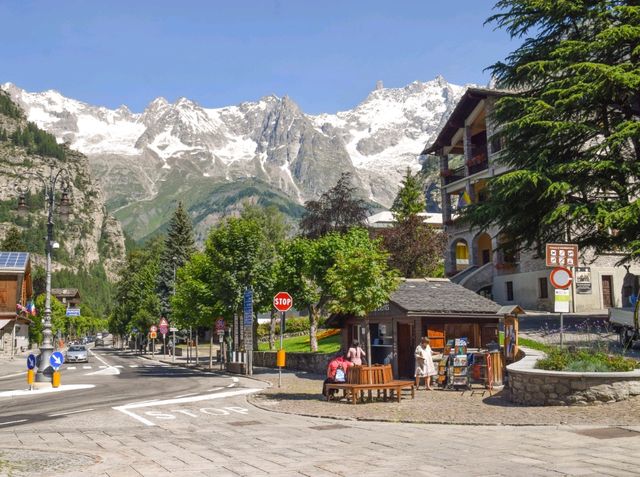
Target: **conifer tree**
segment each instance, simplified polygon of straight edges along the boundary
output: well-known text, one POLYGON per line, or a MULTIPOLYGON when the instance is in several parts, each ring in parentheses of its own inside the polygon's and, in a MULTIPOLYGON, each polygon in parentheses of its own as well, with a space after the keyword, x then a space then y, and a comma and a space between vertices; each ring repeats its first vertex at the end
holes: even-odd
POLYGON ((496 5, 497 13, 488 20, 506 31, 514 38, 524 38, 523 43, 504 60, 490 67, 499 87, 508 89, 509 93, 497 101, 494 118, 505 144, 499 159, 512 170, 490 181, 487 201, 464 208, 463 216, 473 226, 484 228, 495 225, 501 228, 510 245, 541 251, 546 242, 570 240, 584 247, 593 247, 596 252, 619 250, 628 260, 640 255, 640 6, 637 0, 501 0, 496 5))
POLYGON ((0 251, 25 252, 27 251, 27 246, 24 240, 22 232, 18 228, 14 226, 8 230, 6 235, 0 244, 0 251))
POLYGON ((192 222, 185 209, 181 201, 178 206, 169 224, 167 235, 165 241, 165 245, 161 255, 157 287, 163 313, 168 314, 170 306, 169 305, 171 295, 174 291, 174 279, 176 271, 185 264, 196 250, 195 245, 192 222))
POLYGON ((408 167, 405 176, 402 181, 400 189, 391 208, 396 221, 401 222, 412 216, 425 211, 425 198, 422 180, 418 174, 413 175, 408 167))

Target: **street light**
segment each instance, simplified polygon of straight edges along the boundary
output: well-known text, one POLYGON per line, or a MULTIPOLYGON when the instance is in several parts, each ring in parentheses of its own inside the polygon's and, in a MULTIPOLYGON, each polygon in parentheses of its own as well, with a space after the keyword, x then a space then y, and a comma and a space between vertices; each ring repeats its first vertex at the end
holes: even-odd
MULTIPOLYGON (((40 347, 39 365, 35 380, 41 383, 51 382, 52 369, 49 363, 50 357, 53 351, 51 323, 51 255, 53 249, 59 248, 59 244, 53 240, 53 220, 55 204, 55 194, 57 185, 61 186, 61 198, 59 204, 59 215, 62 221, 67 222, 71 209, 71 202, 69 196, 71 187, 70 174, 65 168, 56 169, 51 165, 49 179, 36 172, 27 172, 23 174, 36 177, 43 183, 45 195, 45 207, 47 207, 47 234, 45 247, 46 257, 46 287, 44 316, 42 326, 43 341, 40 347)), ((21 192, 18 201, 17 211, 19 216, 23 217, 29 212, 24 193, 21 192)))

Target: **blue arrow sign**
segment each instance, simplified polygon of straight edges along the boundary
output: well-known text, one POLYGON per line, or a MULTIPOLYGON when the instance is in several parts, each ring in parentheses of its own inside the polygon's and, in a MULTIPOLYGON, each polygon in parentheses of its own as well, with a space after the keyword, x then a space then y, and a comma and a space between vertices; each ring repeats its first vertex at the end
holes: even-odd
POLYGON ((30 354, 27 359, 27 366, 29 370, 31 370, 35 368, 36 364, 36 358, 34 354, 30 354))
POLYGON ((50 365, 55 369, 57 369, 62 365, 64 361, 64 357, 62 353, 57 351, 50 356, 50 365))

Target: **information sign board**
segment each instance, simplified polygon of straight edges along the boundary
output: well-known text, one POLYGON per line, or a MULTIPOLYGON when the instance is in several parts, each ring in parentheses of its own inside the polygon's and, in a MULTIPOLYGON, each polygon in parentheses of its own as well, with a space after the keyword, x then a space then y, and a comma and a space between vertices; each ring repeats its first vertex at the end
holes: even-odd
POLYGON ((546 243, 546 265, 550 267, 573 267, 578 265, 578 246, 575 244, 562 244, 546 243))
POLYGON ((554 312, 567 313, 570 311, 570 305, 571 299, 570 290, 564 289, 556 289, 555 291, 554 312))

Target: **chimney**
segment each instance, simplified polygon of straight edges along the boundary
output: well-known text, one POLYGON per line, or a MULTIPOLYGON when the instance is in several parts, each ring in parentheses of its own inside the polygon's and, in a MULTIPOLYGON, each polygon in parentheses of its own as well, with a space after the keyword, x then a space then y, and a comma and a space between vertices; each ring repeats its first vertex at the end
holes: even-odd
POLYGON ((383 82, 382 80, 378 80, 376 83, 376 90, 380 90, 383 89, 383 82))

